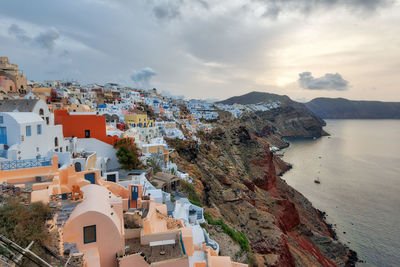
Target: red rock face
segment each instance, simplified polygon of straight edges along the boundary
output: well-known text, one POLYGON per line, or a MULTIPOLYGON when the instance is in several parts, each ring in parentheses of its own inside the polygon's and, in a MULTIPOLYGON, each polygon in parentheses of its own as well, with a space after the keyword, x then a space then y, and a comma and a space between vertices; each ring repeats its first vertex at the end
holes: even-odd
POLYGON ((302 236, 299 236, 294 233, 288 233, 289 236, 305 251, 309 252, 318 262, 321 266, 328 267, 336 267, 337 265, 330 260, 323 256, 323 255, 318 248, 314 245, 306 238, 302 236))
MULTIPOLYGON (((262 177, 259 177, 254 180, 254 184, 260 188, 264 190, 269 191, 274 190, 271 192, 273 195, 277 195, 274 189, 276 189, 276 172, 274 164, 274 156, 272 152, 270 151, 269 146, 268 144, 265 144, 266 154, 266 156, 262 158, 258 159, 254 159, 250 161, 250 163, 256 166, 264 168, 264 174, 266 174, 262 177)), ((259 139, 258 138, 254 136, 251 137, 259 139)))
POLYGON ((288 246, 288 242, 287 238, 283 235, 281 235, 279 245, 273 244, 269 244, 268 241, 269 240, 261 239, 258 242, 252 243, 252 247, 255 253, 266 254, 275 254, 279 255, 279 258, 275 265, 270 265, 273 266, 283 266, 288 267, 295 266, 295 262, 293 257, 288 246))
POLYGON ((281 230, 285 233, 290 231, 295 227, 299 225, 300 221, 300 217, 298 212, 293 202, 290 201, 285 199, 281 199, 276 202, 282 207, 280 211, 279 212, 277 219, 277 224, 281 230))
POLYGON ((268 190, 273 189, 271 188, 276 188, 276 174, 275 167, 273 161, 273 153, 269 150, 269 146, 266 148, 268 149, 267 154, 267 159, 268 169, 266 175, 267 178, 269 182, 268 183, 268 190))

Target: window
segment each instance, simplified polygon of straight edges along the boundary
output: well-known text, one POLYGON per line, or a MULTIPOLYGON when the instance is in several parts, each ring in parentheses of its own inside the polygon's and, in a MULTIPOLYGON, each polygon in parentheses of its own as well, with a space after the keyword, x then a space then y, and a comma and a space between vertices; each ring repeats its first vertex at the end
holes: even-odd
POLYGON ((58 139, 56 136, 54 140, 55 147, 59 146, 58 145, 58 139))
POLYGON ((63 152, 62 146, 60 149, 60 152, 63 152))
POLYGON ((3 123, 3 116, 0 116, 0 123, 3 123))
POLYGON ((31 126, 26 126, 26 136, 31 136, 31 126))
POLYGON ((85 130, 85 138, 90 138, 90 130, 85 130))
POLYGON ((66 146, 66 152, 68 152, 68 146, 66 146))
POLYGON ((84 244, 86 244, 96 242, 96 225, 90 225, 92 226, 87 226, 83 227, 83 232, 84 244))
POLYGON ((82 168, 81 167, 81 163, 79 162, 75 162, 74 167, 75 165, 75 171, 77 172, 81 172, 82 168))
POLYGON ((46 117, 46 124, 49 125, 49 117, 46 117))
POLYGON ((37 125, 37 135, 41 135, 42 133, 42 126, 41 125, 37 125))

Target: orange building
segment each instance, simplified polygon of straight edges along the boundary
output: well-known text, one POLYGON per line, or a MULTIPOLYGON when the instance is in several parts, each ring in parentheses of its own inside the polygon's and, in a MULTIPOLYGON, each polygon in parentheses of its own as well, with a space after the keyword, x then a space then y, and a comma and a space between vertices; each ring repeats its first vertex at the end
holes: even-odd
POLYGON ((121 139, 116 136, 107 136, 106 131, 106 121, 104 116, 96 115, 92 114, 86 115, 70 115, 67 110, 54 110, 54 121, 56 125, 58 124, 63 125, 63 131, 64 137, 90 138, 94 138, 106 143, 113 145, 121 139))

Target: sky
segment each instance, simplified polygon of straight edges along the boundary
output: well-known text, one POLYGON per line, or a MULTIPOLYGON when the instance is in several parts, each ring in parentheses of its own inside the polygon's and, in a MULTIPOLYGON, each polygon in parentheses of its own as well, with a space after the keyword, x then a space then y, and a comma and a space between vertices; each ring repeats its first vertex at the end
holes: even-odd
POLYGON ((116 82, 126 86, 149 88, 155 87, 162 91, 188 98, 209 99, 222 99, 255 91, 285 94, 298 101, 307 101, 317 97, 342 97, 350 99, 393 101, 400 101, 400 4, 398 0, 228 0, 224 1, 208 0, 78 0, 71 1, 51 0, 13 0, 2 1, 0 11, 0 56, 8 56, 12 63, 18 64, 29 80, 77 80, 83 83, 95 83, 116 82))

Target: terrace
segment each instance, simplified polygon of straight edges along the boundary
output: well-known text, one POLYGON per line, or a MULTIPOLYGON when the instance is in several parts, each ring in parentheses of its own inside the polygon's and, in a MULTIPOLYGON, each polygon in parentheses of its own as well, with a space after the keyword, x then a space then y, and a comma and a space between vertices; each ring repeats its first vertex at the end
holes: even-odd
POLYGON ((182 242, 178 238, 169 240, 149 242, 151 243, 148 245, 141 245, 140 238, 134 238, 125 240, 125 244, 127 249, 125 250, 126 255, 132 254, 139 253, 146 257, 151 263, 159 262, 168 260, 173 259, 181 258, 185 256, 184 247, 182 247, 182 242))

